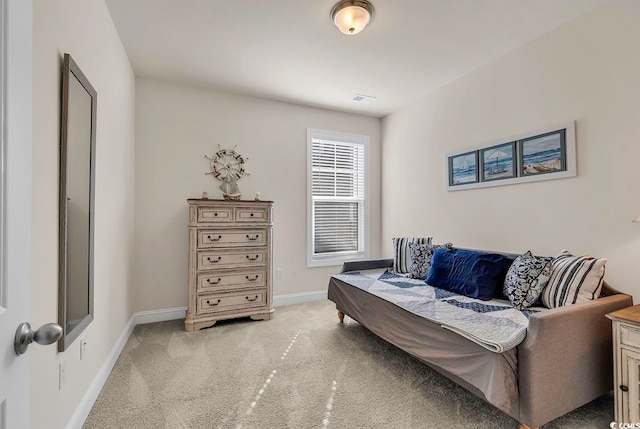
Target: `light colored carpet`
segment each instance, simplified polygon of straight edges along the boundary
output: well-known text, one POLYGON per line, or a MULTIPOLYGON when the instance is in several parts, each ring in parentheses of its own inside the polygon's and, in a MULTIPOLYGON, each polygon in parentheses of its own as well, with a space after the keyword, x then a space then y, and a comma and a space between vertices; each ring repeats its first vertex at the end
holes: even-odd
MULTIPOLYGON (((211 328, 192 333, 184 332, 182 320, 137 326, 125 347, 83 427, 87 429, 144 428, 165 429, 334 428, 430 428, 517 429, 517 422, 403 352, 380 339, 347 317, 343 326, 338 323, 334 304, 327 300, 277 308, 271 321, 240 320, 221 322, 211 328)), ((613 418, 613 397, 609 394, 547 425, 543 429, 607 429, 613 418)))

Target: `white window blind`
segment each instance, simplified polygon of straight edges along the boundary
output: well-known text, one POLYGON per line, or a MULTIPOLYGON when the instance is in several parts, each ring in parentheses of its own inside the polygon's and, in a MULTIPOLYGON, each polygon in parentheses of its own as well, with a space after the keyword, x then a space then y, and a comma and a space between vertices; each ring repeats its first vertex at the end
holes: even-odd
POLYGON ((333 262, 360 257, 365 255, 366 169, 366 144, 342 141, 338 138, 327 139, 312 135, 310 139, 310 161, 311 237, 311 260, 333 262))

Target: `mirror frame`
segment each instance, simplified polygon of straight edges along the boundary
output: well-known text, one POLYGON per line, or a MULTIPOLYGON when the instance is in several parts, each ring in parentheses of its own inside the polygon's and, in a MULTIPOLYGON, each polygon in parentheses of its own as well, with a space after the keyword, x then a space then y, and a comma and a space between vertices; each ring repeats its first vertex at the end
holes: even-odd
POLYGON ((59 265, 58 310, 58 323, 63 329, 63 334, 58 343, 58 350, 63 353, 80 335, 93 320, 94 316, 94 248, 95 200, 95 185, 96 127, 97 93, 86 77, 69 54, 65 52, 63 63, 60 156, 59 205, 59 265), (67 160, 69 97, 70 81, 74 77, 83 87, 91 97, 91 122, 90 145, 89 227, 88 284, 88 314, 71 331, 67 330, 67 183, 67 160))

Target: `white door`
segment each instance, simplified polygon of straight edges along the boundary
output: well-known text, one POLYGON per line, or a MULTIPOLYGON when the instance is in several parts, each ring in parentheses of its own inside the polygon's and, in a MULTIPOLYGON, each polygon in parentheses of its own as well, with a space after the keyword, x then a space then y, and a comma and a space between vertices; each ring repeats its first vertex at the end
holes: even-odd
POLYGON ((32 119, 32 0, 0 0, 0 12, 2 16, 0 23, 0 57, 2 66, 0 70, 0 111, 0 138, 1 142, 0 193, 0 285, 0 429, 29 429, 29 353, 17 356, 14 350, 14 338, 18 324, 29 321, 30 312, 31 272, 31 239, 32 119))

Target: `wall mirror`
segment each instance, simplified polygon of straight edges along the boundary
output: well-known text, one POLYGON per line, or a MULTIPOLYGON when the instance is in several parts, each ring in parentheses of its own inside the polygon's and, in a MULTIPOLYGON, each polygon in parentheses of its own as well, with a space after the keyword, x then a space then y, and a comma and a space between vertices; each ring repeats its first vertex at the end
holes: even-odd
POLYGON ((61 133, 60 150, 59 217, 59 272, 58 323, 63 329, 63 335, 59 341, 59 351, 65 351, 93 320, 94 227, 96 114, 97 100, 96 91, 69 54, 64 54, 62 81, 61 133))

